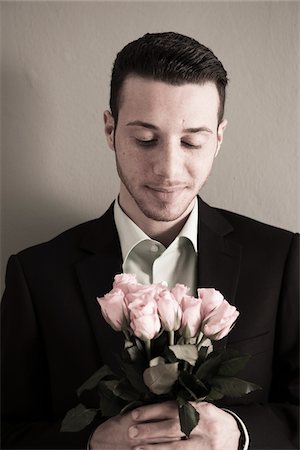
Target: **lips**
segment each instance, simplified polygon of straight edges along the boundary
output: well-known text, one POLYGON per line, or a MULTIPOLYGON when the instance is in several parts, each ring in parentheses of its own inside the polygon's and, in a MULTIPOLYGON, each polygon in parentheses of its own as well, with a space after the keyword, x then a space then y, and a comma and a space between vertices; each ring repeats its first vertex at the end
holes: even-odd
POLYGON ((186 187, 182 185, 166 186, 160 186, 154 185, 156 186, 146 185, 147 188, 154 191, 158 192, 167 193, 172 193, 180 191, 184 189, 186 187))
POLYGON ((178 186, 178 185, 170 187, 170 186, 166 187, 162 186, 152 186, 146 185, 146 188, 151 195, 157 199, 164 202, 173 202, 178 196, 185 188, 185 186, 178 186))

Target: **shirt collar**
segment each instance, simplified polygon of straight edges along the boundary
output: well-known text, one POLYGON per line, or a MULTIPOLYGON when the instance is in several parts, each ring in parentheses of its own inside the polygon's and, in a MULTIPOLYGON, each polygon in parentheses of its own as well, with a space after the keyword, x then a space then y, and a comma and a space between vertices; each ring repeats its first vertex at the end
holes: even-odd
POLYGON ((185 237, 190 240, 193 245, 195 252, 199 251, 198 250, 198 202, 196 197, 194 206, 185 224, 181 230, 178 236, 179 237, 185 237))
MULTIPOLYGON (((122 253, 123 261, 125 261, 132 249, 139 243, 145 240, 150 240, 156 243, 156 241, 152 239, 137 226, 126 214, 120 207, 118 199, 115 200, 114 207, 114 218, 120 241, 122 253)), ((184 237, 191 241, 196 253, 198 249, 197 239, 198 231, 198 202, 196 198, 194 206, 185 224, 178 235, 176 239, 180 237, 184 237)))

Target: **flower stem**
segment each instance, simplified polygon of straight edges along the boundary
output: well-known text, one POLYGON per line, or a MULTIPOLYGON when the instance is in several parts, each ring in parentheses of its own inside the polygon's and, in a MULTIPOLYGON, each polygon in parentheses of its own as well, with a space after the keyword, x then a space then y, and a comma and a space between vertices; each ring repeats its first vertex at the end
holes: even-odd
POLYGON ((172 346, 174 345, 174 331, 169 331, 169 345, 172 346))
POLYGON ((145 343, 145 347, 148 360, 149 362, 151 359, 151 340, 146 340, 145 343))
POLYGON ((130 336, 128 332, 129 331, 123 330, 123 334, 124 334, 126 340, 129 341, 130 341, 130 336))
POLYGON ((197 344, 201 344, 201 343, 205 338, 205 337, 202 332, 200 332, 197 339, 197 344))

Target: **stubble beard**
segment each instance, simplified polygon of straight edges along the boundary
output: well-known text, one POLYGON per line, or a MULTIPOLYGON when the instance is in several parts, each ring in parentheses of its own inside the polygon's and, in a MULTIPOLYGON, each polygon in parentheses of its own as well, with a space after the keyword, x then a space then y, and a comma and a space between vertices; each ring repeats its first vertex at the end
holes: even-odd
POLYGON ((181 217, 187 211, 191 204, 194 200, 194 196, 191 200, 183 209, 179 209, 175 212, 171 213, 168 208, 168 206, 163 203, 156 209, 148 207, 145 200, 139 197, 122 171, 121 167, 118 161, 117 154, 115 151, 116 158, 116 162, 117 172, 121 181, 134 201, 141 212, 149 219, 160 222, 170 222, 175 221, 181 217))

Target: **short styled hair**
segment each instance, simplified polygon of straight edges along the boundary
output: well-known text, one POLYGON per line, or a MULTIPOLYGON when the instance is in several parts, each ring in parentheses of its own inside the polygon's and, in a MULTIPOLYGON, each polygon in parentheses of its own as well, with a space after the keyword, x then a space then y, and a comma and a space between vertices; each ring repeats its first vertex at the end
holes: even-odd
POLYGON ((218 115, 219 124, 223 120, 227 80, 227 73, 222 64, 210 49, 192 38, 175 32, 164 32, 162 33, 148 33, 136 40, 127 44, 117 55, 113 67, 111 80, 110 103, 111 113, 117 123, 121 89, 126 78, 130 75, 134 74, 142 77, 164 82, 175 85, 182 85, 188 83, 203 84, 206 82, 214 82, 218 91, 220 101, 218 115))

